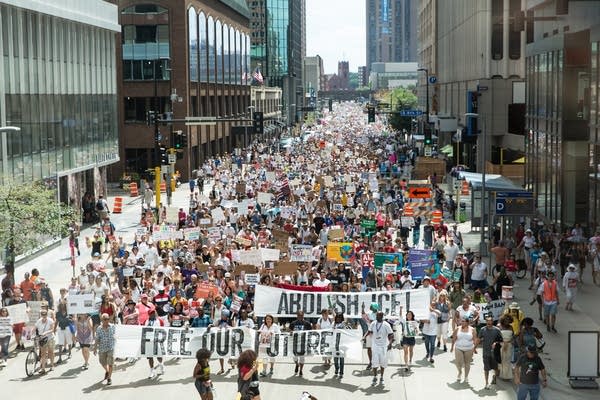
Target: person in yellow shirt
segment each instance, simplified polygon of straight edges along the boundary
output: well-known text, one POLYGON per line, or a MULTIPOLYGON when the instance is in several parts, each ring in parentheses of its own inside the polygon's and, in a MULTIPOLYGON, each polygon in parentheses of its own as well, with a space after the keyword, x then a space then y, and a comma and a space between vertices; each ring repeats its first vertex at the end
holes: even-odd
POLYGON ((344 208, 346 208, 348 203, 348 199, 346 193, 343 193, 341 197, 341 203, 344 208))
POLYGON ((513 322, 512 320, 511 326, 513 330, 513 334, 516 336, 519 335, 521 323, 525 316, 524 312, 520 308, 519 304, 516 302, 512 302, 507 309, 502 313, 505 315, 511 315, 513 322))

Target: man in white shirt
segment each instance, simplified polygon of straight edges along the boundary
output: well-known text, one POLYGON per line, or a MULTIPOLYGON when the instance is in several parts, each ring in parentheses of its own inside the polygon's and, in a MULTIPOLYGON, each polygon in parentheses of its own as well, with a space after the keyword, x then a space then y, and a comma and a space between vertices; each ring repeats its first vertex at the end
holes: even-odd
POLYGON ((448 240, 448 244, 444 247, 444 251, 446 267, 447 268, 451 270, 453 269, 454 263, 459 251, 459 247, 454 243, 454 238, 449 236, 448 240))
POLYGON ((313 281, 313 285, 314 287, 325 288, 329 286, 330 282, 326 277, 326 274, 323 270, 320 274, 320 279, 316 280, 313 281))
POLYGON ((471 286, 474 291, 478 288, 482 290, 486 289, 488 285, 487 279, 488 271, 487 265, 483 262, 480 255, 476 254, 474 257, 474 260, 471 266, 472 271, 471 276, 471 286))
POLYGON ((380 385, 384 384, 383 376, 384 370, 387 366, 387 351, 390 350, 393 340, 393 329, 387 322, 383 320, 383 312, 379 311, 376 315, 376 321, 371 322, 368 333, 372 339, 372 364, 373 376, 372 385, 377 384, 377 372, 380 368, 380 385))

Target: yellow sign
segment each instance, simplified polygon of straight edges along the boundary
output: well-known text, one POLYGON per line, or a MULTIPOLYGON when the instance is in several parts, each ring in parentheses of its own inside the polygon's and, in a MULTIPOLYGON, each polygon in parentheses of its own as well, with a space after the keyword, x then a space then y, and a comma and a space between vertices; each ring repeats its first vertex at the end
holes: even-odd
POLYGON ((340 262, 353 262, 355 255, 353 246, 351 242, 343 242, 339 243, 335 242, 329 242, 327 246, 327 260, 335 261, 340 262))

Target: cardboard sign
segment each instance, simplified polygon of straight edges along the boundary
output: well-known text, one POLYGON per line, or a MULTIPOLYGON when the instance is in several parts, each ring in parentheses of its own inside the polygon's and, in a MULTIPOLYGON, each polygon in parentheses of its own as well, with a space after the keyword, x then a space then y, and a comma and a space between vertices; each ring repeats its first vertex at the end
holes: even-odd
POLYGON ((408 192, 409 198, 414 199, 426 199, 431 197, 430 189, 425 187, 409 187, 408 192))
POLYGON ((247 277, 248 274, 252 274, 256 272, 257 268, 256 266, 248 264, 238 264, 235 268, 235 272, 238 273, 243 271, 247 277))
POLYGON ((20 303, 10 306, 6 306, 7 310, 8 310, 11 321, 14 324, 27 322, 29 319, 27 312, 27 303, 20 303))
POLYGON ((354 249, 351 242, 332 243, 330 241, 327 245, 327 260, 341 262, 350 262, 354 260, 354 249))
POLYGON ((166 210, 166 216, 165 221, 168 223, 173 224, 177 224, 178 222, 178 217, 179 209, 176 207, 167 207, 166 210))
POLYGON ((8 317, 0 317, 0 337, 10 337, 12 334, 12 320, 10 316, 8 317))
POLYGON ((271 203, 272 195, 271 193, 261 192, 259 192, 257 196, 257 202, 260 204, 267 205, 271 203))
POLYGON ((212 225, 212 219, 210 218, 202 218, 198 220, 200 226, 208 226, 212 225))
POLYGON ((275 274, 282 276, 283 275, 288 275, 296 273, 299 264, 296 262, 284 261, 280 261, 275 263, 275 267, 274 270, 275 274))
POLYGON ((280 242, 285 242, 286 246, 289 238, 289 234, 286 231, 277 229, 273 229, 272 231, 272 235, 275 241, 280 242))
POLYGON ((414 217, 406 217, 402 216, 401 219, 401 225, 404 227, 411 227, 415 225, 414 217))
POLYGON ((339 240, 343 240, 343 239, 345 235, 343 228, 336 228, 332 229, 329 229, 328 234, 328 239, 332 241, 339 240))
POLYGON ((219 290, 217 286, 209 284, 199 283, 196 288, 195 297, 199 299, 204 299, 208 298, 211 293, 213 297, 217 296, 219 292, 219 290))
POLYGON ((244 195, 246 192, 246 184, 244 183, 240 183, 236 184, 236 193, 239 194, 244 195))
POLYGON ((216 222, 218 222, 226 220, 226 218, 224 214, 224 211, 219 207, 211 209, 211 213, 212 219, 216 222))
POLYGON ((261 258, 263 262, 268 261, 278 261, 280 258, 280 250, 276 249, 262 248, 259 249, 261 256, 261 258))
POLYGON ((237 237, 233 240, 237 243, 244 247, 248 247, 252 246, 252 240, 245 238, 241 237, 237 237))

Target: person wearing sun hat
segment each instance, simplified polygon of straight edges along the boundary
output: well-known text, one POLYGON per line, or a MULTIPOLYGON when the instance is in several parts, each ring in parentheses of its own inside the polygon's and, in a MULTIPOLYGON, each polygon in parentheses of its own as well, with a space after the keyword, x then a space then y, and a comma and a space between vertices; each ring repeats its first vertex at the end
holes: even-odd
POLYGON ((578 273, 574 264, 568 264, 567 271, 564 275, 562 281, 562 285, 565 292, 567 301, 566 303, 565 310, 573 311, 573 303, 576 296, 580 279, 579 273, 578 273))

